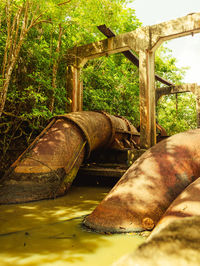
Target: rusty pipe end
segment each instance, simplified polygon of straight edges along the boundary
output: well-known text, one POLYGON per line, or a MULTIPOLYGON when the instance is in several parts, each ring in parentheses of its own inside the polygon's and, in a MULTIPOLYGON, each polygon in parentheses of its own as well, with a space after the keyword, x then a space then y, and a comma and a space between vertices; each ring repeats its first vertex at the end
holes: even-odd
POLYGON ((60 119, 51 124, 51 126, 32 144, 28 148, 13 164, 0 182, 0 204, 20 203, 45 199, 51 199, 63 195, 67 190, 75 177, 80 166, 84 158, 85 150, 85 142, 82 137, 80 130, 72 124, 60 119))
POLYGON ((59 176, 62 181, 66 176, 65 170, 61 168, 55 171, 51 171, 47 173, 16 173, 15 168, 11 168, 8 174, 5 176, 0 185, 0 204, 10 204, 21 203, 45 199, 55 198, 62 195, 67 188, 66 188, 64 184, 60 185, 60 181, 57 177, 59 176))
POLYGON ((119 202, 115 205, 112 201, 107 200, 100 203, 96 208, 90 215, 86 216, 84 220, 83 219, 83 224, 93 230, 99 232, 119 233, 138 232, 148 230, 152 230, 155 224, 152 218, 146 216, 129 210, 127 206, 123 205, 119 202))

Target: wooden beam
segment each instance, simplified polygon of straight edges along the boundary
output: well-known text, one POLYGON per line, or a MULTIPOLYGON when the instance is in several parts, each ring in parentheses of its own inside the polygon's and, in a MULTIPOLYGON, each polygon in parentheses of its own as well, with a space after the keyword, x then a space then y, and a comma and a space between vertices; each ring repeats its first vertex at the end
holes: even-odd
POLYGON ((172 20, 158 24, 150 26, 149 30, 151 37, 151 43, 152 47, 151 48, 155 50, 160 46, 162 42, 173 39, 190 35, 194 36, 193 35, 193 34, 200 33, 200 12, 198 13, 194 13, 172 20))
POLYGON ((148 30, 145 28, 139 28, 134 31, 127 33, 122 34, 115 37, 113 37, 103 40, 88 44, 81 46, 68 49, 66 57, 67 64, 74 64, 78 66, 82 66, 82 62, 86 60, 97 58, 102 56, 106 56, 112 54, 124 52, 132 49, 133 50, 137 52, 139 52, 142 47, 148 46, 149 43, 147 38, 146 37, 148 34, 148 30))
POLYGON ((197 88, 197 84, 195 83, 184 83, 186 84, 176 85, 167 87, 157 88, 156 91, 156 101, 157 103, 158 99, 164 95, 173 94, 178 93, 191 92, 194 94, 196 94, 197 88))
MULTIPOLYGON (((126 58, 130 61, 135 65, 138 67, 139 67, 139 58, 130 50, 122 52, 126 58)), ((116 36, 113 31, 104 24, 102 25, 96 27, 105 35, 105 36, 109 38, 114 37, 116 36)), ((160 75, 155 74, 155 79, 166 85, 171 86, 173 85, 173 83, 159 76, 160 75)))
MULTIPOLYGON (((138 67, 139 67, 139 58, 134 54, 133 53, 131 50, 127 50, 127 51, 122 52, 125 56, 128 59, 135 65, 138 67)), ((96 27, 105 35, 105 36, 109 38, 114 37, 116 36, 113 31, 104 24, 96 27)))
POLYGON ((108 39, 77 47, 68 50, 68 59, 72 60, 71 58, 78 60, 90 59, 110 54, 132 50, 138 53, 141 50, 151 49, 156 50, 159 45, 164 41, 200 32, 200 13, 195 13, 177 19, 162 23, 151 26, 141 27, 133 31, 115 36, 108 39))

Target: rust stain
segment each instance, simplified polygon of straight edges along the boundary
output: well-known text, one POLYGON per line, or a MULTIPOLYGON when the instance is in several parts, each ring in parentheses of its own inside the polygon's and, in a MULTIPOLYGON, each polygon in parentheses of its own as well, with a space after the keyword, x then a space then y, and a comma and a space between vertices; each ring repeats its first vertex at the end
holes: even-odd
POLYGON ((181 218, 195 216, 200 216, 200 178, 199 178, 193 182, 183 190, 183 191, 172 203, 168 208, 160 220, 155 228, 152 232, 150 236, 150 238, 159 232, 164 228, 176 220, 183 219, 181 218))
POLYGON ((126 148, 132 148, 131 140, 134 140, 134 134, 138 134, 137 130, 128 122, 123 118, 107 114, 103 112, 81 111, 83 112, 75 112, 55 117, 45 129, 18 159, 13 164, 7 173, 1 181, 0 188, 0 204, 25 202, 29 201, 53 198, 64 194, 69 188, 76 175, 79 168, 85 158, 89 157, 91 151, 102 147, 112 149, 120 149, 116 144, 117 142, 126 143, 126 148))
POLYGON ((127 171, 111 191, 89 216, 83 221, 85 225, 98 231, 105 232, 125 232, 149 230, 154 225, 156 225, 173 200, 193 181, 200 176, 200 128, 175 135, 157 144, 143 154, 127 171), (122 227, 126 229, 121 230, 122 227))

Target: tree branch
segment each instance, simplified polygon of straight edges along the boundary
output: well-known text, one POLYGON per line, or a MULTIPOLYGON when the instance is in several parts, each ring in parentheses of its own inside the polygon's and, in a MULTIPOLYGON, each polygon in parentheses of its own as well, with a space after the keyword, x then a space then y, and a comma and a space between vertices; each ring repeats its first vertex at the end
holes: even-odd
POLYGON ((10 0, 8 0, 7 3, 6 8, 5 6, 6 14, 7 30, 7 34, 6 45, 5 45, 3 61, 2 66, 2 79, 6 78, 5 77, 5 73, 7 64, 8 54, 9 44, 10 38, 11 26, 11 22, 10 5, 10 0))
MULTIPOLYGON (((53 91, 52 95, 50 99, 49 109, 51 113, 53 112, 55 99, 56 80, 57 72, 58 68, 58 64, 59 58, 56 57, 54 60, 52 74, 52 85, 53 91)), ((60 53, 61 43, 62 39, 63 29, 60 23, 59 25, 59 34, 56 50, 56 55, 60 53)))
POLYGON ((16 30, 15 37, 13 45, 13 51, 15 51, 18 37, 19 27, 20 22, 20 18, 22 11, 22 7, 21 7, 19 12, 18 15, 17 19, 16 30))
POLYGON ((62 2, 57 5, 59 6, 64 5, 70 2, 71 2, 71 0, 67 0, 69 1, 62 2))
POLYGON ((33 27, 34 27, 39 24, 42 23, 48 23, 52 24, 52 23, 51 19, 47 20, 42 20, 37 22, 33 24, 28 27, 27 32, 33 27))
POLYGON ((20 7, 17 12, 15 16, 14 17, 11 29, 11 34, 9 43, 10 43, 9 48, 8 59, 8 63, 6 64, 10 65, 9 64, 12 59, 13 54, 15 50, 16 43, 18 35, 19 25, 19 19, 22 11, 22 7, 20 7))

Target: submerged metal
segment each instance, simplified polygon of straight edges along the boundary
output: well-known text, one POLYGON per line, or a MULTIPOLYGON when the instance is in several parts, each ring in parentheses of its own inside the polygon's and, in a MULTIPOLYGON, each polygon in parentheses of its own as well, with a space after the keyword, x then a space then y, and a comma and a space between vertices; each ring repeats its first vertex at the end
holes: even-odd
POLYGON ((200 178, 199 178, 192 183, 175 199, 164 214, 152 232, 149 238, 150 239, 164 228, 166 227, 173 222, 180 219, 187 217, 196 216, 200 216, 200 178))
POLYGON ((183 189, 200 176, 200 129, 197 129, 177 134, 169 138, 158 143, 147 151, 137 160, 133 164, 105 198, 90 215, 85 218, 84 224, 92 229, 103 232, 125 232, 149 230, 153 229, 173 200, 181 193, 183 189))
POLYGON ((54 198, 62 195, 67 191, 76 175, 78 170, 84 159, 89 156, 90 152, 95 149, 106 147, 118 149, 125 148, 130 148, 134 143, 134 134, 138 135, 137 131, 125 118, 117 117, 101 112, 84 111, 82 112, 77 112, 55 117, 43 131, 19 158, 12 165, 1 181, 0 186, 0 204, 17 203, 37 200, 54 198))

